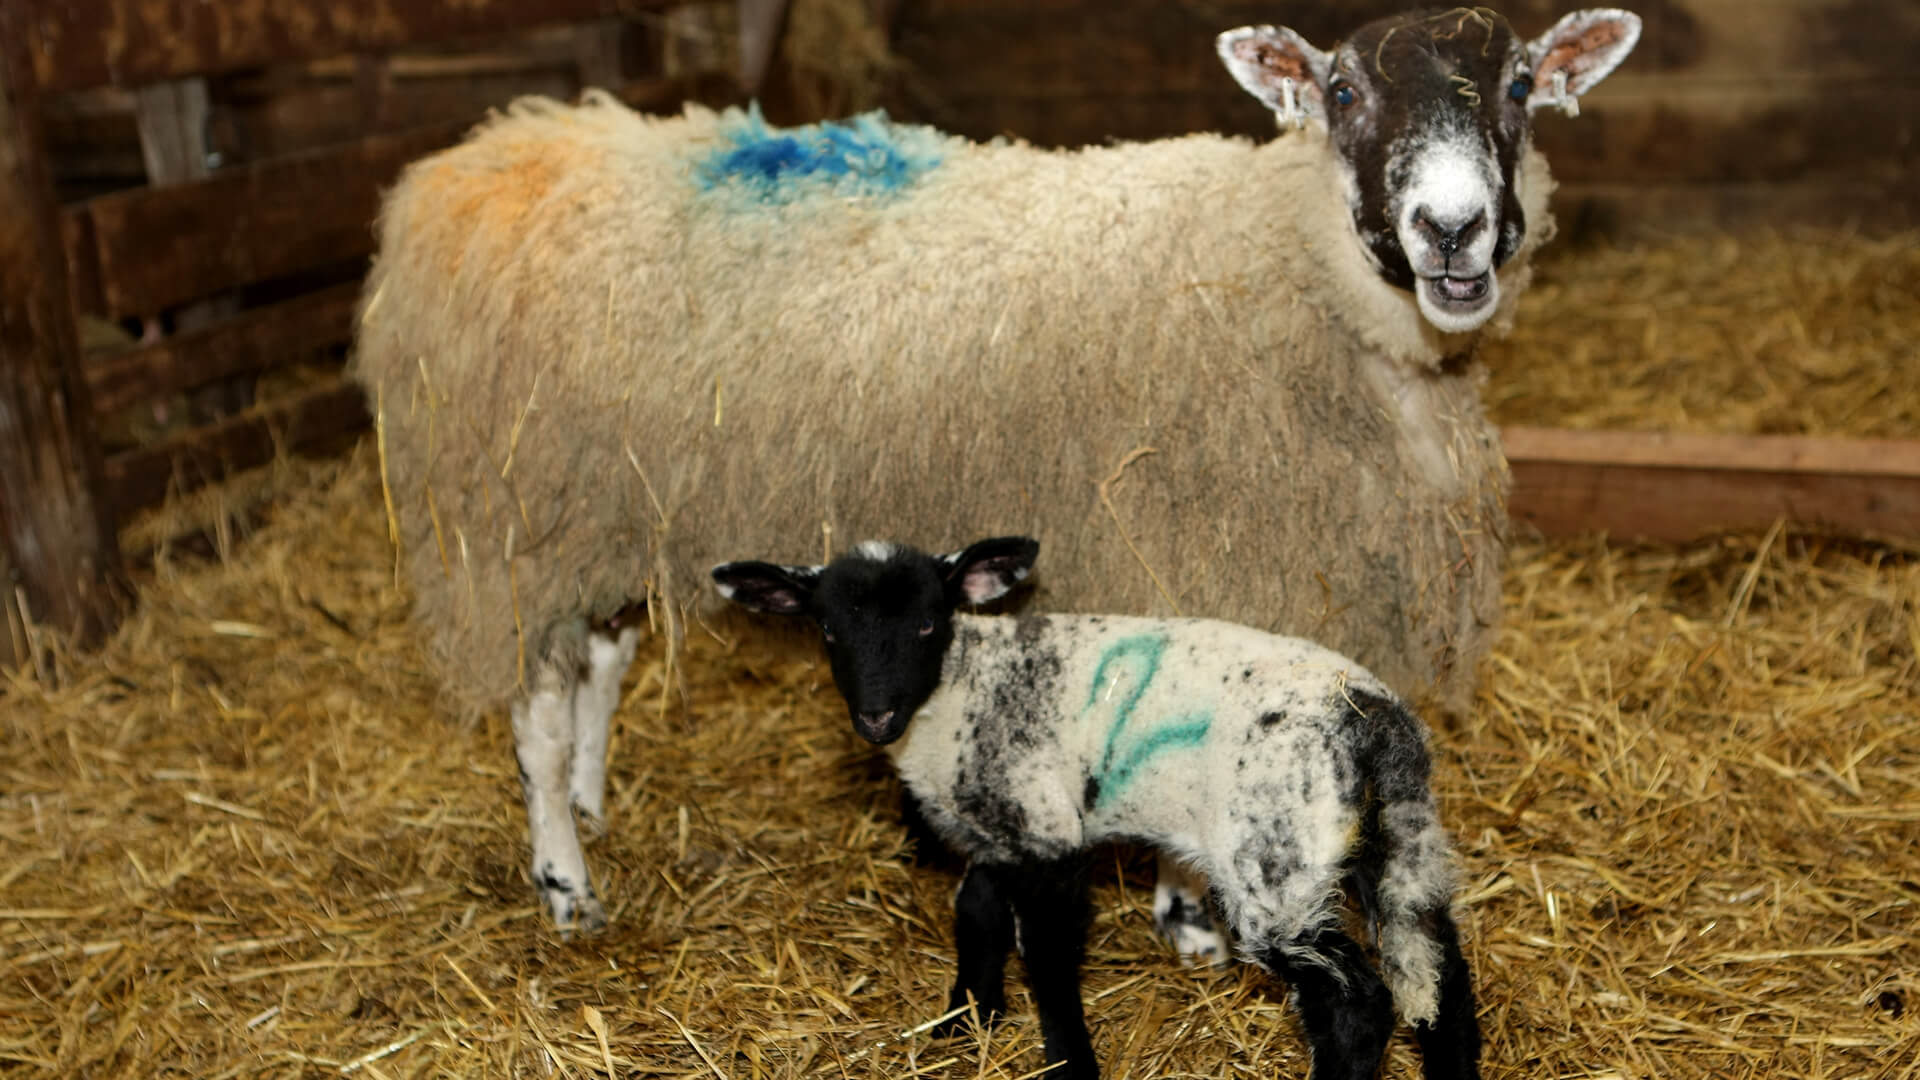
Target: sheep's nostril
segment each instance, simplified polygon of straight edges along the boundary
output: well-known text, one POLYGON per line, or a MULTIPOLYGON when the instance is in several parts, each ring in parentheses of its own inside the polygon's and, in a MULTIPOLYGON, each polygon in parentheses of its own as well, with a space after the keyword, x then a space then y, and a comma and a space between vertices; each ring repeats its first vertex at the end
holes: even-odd
POLYGON ((891 721, 895 715, 894 710, 887 710, 879 713, 863 712, 857 715, 857 723, 863 735, 870 738, 878 737, 885 734, 891 721))

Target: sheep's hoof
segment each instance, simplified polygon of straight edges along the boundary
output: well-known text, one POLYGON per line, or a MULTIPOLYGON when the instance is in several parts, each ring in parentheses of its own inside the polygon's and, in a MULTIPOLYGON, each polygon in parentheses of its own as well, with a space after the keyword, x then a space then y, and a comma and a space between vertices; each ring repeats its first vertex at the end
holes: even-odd
POLYGON ((571 940, 574 935, 589 936, 597 935, 604 930, 608 922, 604 906, 596 897, 590 895, 583 897, 558 897, 552 909, 557 928, 563 939, 571 940))
POLYGON ((600 812, 586 807, 576 801, 572 806, 577 832, 585 842, 589 842, 601 840, 607 834, 607 826, 604 818, 600 812))

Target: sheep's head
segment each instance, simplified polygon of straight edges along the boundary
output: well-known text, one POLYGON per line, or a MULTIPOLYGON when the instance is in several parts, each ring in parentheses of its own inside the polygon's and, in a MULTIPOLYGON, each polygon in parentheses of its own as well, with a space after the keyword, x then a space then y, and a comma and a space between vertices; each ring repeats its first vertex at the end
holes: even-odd
POLYGON ((1611 72, 1638 42, 1640 19, 1626 10, 1600 9, 1573 12, 1531 42, 1518 38, 1502 16, 1484 7, 1407 13, 1369 23, 1327 53, 1284 27, 1246 27, 1221 34, 1216 45, 1225 65, 1241 85, 1275 112, 1283 128, 1316 125, 1325 131, 1342 168, 1353 227, 1368 258, 1388 284, 1413 291, 1424 318, 1444 332, 1477 330, 1496 310, 1499 288, 1494 272, 1519 248, 1527 227, 1516 186, 1517 165, 1530 143, 1529 112, 1544 105, 1577 112, 1577 98, 1611 72))
POLYGON ((721 594, 741 606, 763 613, 811 617, 821 628, 836 686, 844 697, 856 733, 880 746, 897 740, 940 683, 945 655, 953 639, 952 618, 959 606, 982 604, 1004 595, 1028 575, 1038 550, 1038 542, 1018 536, 982 540, 958 552, 935 557, 902 545, 878 542, 862 543, 826 566, 789 566, 757 561, 725 563, 710 572, 721 594))

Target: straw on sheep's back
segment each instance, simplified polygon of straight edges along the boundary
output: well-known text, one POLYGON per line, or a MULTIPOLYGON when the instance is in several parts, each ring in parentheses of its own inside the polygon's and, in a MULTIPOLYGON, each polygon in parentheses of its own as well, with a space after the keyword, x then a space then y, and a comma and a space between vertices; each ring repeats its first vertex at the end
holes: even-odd
MULTIPOLYGON (((1404 694, 1462 707, 1497 614, 1507 477, 1496 434, 1479 405, 1470 341, 1441 338, 1366 265, 1352 238, 1323 139, 1300 133, 1263 145, 1208 136, 1063 153, 963 141, 874 119, 779 133, 736 111, 653 121, 596 98, 578 107, 525 101, 457 147, 410 167, 387 201, 354 364, 376 410, 387 486, 417 603, 449 692, 467 708, 493 709, 511 698, 560 627, 651 590, 678 606, 702 599, 707 566, 746 554, 815 559, 824 546, 885 534, 933 547, 1002 530, 1039 536, 1048 553, 1037 604, 1051 610, 1204 614, 1318 639, 1361 660, 1404 694)), ((1530 250, 1548 226, 1544 164, 1533 154, 1526 166, 1530 250)), ((1509 307, 1527 278, 1525 251, 1501 271, 1509 307)))

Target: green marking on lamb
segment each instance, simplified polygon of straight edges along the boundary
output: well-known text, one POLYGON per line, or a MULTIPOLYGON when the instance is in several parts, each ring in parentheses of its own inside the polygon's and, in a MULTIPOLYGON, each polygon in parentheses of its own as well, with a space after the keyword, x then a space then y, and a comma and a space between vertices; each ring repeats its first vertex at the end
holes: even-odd
POLYGON ((1211 726, 1211 713, 1201 712, 1178 715, 1142 734, 1128 738, 1136 707, 1156 677, 1168 640, 1163 633, 1122 638, 1104 651, 1093 678, 1083 716, 1112 701, 1116 694, 1120 695, 1106 738, 1101 761, 1095 776, 1099 786, 1094 806, 1105 806, 1127 788, 1141 769, 1163 751, 1195 747, 1203 743, 1211 726))

